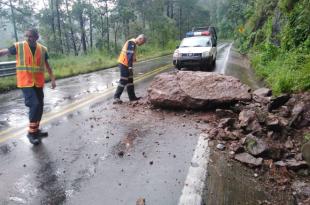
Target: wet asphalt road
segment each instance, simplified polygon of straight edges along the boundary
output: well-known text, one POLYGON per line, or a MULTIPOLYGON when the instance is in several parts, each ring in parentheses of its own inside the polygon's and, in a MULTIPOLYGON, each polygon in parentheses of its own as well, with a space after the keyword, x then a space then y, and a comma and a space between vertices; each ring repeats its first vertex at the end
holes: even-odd
MULTIPOLYGON (((81 99, 89 98, 90 96, 102 93, 116 86, 119 79, 119 73, 118 68, 113 68, 101 71, 60 80, 57 80, 57 88, 54 90, 50 89, 49 84, 46 85, 44 90, 45 96, 45 100, 44 113, 54 112, 63 109, 63 107, 81 99)), ((0 95, 0 131, 6 130, 11 127, 16 127, 16 125, 27 125, 28 120, 27 115, 28 110, 25 108, 21 91, 19 90, 15 90, 8 93, 0 95)), ((153 69, 164 66, 170 63, 171 59, 171 56, 165 56, 163 57, 138 63, 135 66, 134 74, 135 78, 144 74, 153 69)))
MULTIPOLYGON (((145 198, 148 205, 153 204, 168 205, 177 204, 180 196, 191 160, 200 132, 207 124, 201 124, 182 114, 146 109, 139 109, 126 103, 120 106, 111 105, 111 100, 119 74, 117 67, 106 70, 57 81, 58 86, 55 91, 45 87, 45 111, 43 123, 50 136, 44 140, 40 146, 34 147, 30 145, 25 137, 27 121, 27 111, 24 106, 20 91, 16 90, 0 96, 0 141, 0 204, 107 204, 111 205, 134 204, 139 197, 145 198)), ((218 47, 217 65, 214 72, 238 76, 253 88, 259 87, 241 57, 233 51, 231 44, 223 44, 218 47)), ((147 87, 153 77, 145 74, 159 68, 158 72, 173 69, 171 65, 171 55, 148 61, 137 63, 135 67, 135 79, 140 79, 136 86, 137 95, 145 96, 147 87)), ((123 93, 122 97, 126 102, 127 93, 123 93)))

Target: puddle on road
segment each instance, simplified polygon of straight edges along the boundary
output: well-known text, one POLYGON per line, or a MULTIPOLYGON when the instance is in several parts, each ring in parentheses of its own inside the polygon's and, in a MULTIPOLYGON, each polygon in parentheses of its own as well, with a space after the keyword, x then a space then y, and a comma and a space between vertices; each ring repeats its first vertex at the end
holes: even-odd
MULTIPOLYGON (((60 110, 64 106, 83 98, 91 94, 95 93, 99 93, 104 91, 110 88, 115 86, 116 82, 119 78, 119 71, 116 69, 112 69, 110 70, 105 70, 96 72, 89 74, 81 75, 70 78, 65 79, 57 80, 57 85, 56 89, 51 89, 49 84, 45 85, 44 92, 45 96, 44 99, 45 103, 44 108, 44 114, 55 111, 60 110)), ((11 126, 16 128, 16 125, 27 124, 28 120, 28 108, 24 105, 24 101, 21 90, 14 90, 7 93, 0 95, 0 130, 4 130, 11 126)))
MULTIPOLYGON (((42 146, 32 148, 34 160, 36 164, 36 166, 28 177, 23 179, 22 183, 20 187, 17 191, 17 193, 22 193, 22 196, 28 201, 33 201, 34 203, 40 201, 40 204, 62 204, 66 201, 65 185, 62 179, 63 171, 60 175, 58 166, 57 168, 57 163, 53 160, 47 147, 40 145, 42 146), (35 193, 31 192, 35 191, 35 193)), ((28 166, 31 167, 31 165, 28 166)))

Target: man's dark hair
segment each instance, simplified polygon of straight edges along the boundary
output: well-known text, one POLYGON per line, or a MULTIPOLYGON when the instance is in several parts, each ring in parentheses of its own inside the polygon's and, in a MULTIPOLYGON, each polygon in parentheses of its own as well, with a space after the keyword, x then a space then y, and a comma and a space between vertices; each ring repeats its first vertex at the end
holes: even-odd
POLYGON ((30 28, 25 31, 27 31, 31 32, 32 35, 36 37, 39 37, 39 34, 38 29, 34 28, 30 28))

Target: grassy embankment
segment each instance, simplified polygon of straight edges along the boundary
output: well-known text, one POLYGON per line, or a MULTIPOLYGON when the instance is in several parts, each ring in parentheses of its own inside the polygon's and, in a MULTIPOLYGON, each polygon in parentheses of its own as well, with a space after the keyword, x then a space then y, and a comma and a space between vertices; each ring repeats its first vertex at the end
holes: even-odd
MULTIPOLYGON (((51 53, 49 61, 53 69, 56 79, 60 79, 77 75, 91 72, 109 68, 117 65, 117 55, 112 55, 105 51, 99 51, 97 50, 87 55, 73 56, 62 56, 54 57, 51 53)), ((147 44, 137 48, 137 57, 138 61, 144 60, 168 54, 172 53, 175 47, 176 42, 172 42, 164 48, 160 48, 156 46, 147 44)), ((3 92, 17 88, 16 87, 16 77, 14 76, 0 78, 0 92, 3 92)), ((48 79, 48 75, 46 73, 46 79, 48 79)))
POLYGON ((277 95, 281 93, 285 93, 300 92, 305 91, 310 89, 310 57, 309 53, 303 52, 300 50, 296 49, 289 51, 284 51, 281 49, 270 46, 268 47, 264 47, 259 50, 252 50, 250 53, 252 64, 256 72, 260 77, 264 78, 267 84, 273 91, 277 95))
MULTIPOLYGON (((296 1, 288 0, 280 0, 275 2, 256 4, 256 8, 245 25, 245 32, 238 36, 239 49, 243 52, 249 54, 253 66, 257 74, 264 79, 268 86, 272 89, 274 94, 298 92, 306 91, 310 89, 310 24, 309 18, 310 14, 310 6, 307 0, 296 1), (264 22, 261 27, 258 27, 258 22, 264 22), (280 27, 280 31, 276 31, 276 27, 280 27)), ((262 1, 267 2, 267 0, 262 1)))

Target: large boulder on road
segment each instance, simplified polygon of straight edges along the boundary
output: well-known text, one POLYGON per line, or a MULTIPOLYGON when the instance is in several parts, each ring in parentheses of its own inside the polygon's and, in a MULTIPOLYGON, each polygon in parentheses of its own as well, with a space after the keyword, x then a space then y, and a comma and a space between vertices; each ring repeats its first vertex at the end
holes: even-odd
POLYGON ((239 101, 250 101, 252 97, 250 91, 250 87, 242 83, 236 78, 215 73, 186 71, 180 71, 178 72, 164 73, 155 77, 148 90, 148 100, 154 105, 159 107, 181 109, 207 109, 214 108, 235 103, 239 101))

